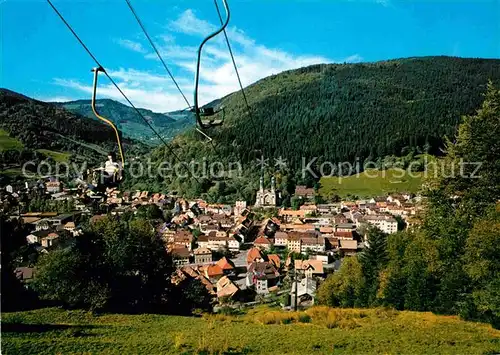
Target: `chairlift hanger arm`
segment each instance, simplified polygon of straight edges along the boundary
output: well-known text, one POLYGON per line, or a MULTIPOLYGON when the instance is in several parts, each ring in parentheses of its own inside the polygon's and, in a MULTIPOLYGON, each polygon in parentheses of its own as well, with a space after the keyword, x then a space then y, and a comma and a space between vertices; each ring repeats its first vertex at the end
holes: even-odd
POLYGON ((110 120, 102 116, 97 112, 96 105, 96 98, 98 78, 99 72, 105 72, 104 68, 98 67, 91 70, 94 72, 93 91, 91 105, 93 112, 97 118, 104 122, 108 125, 112 127, 116 135, 116 138, 119 150, 122 167, 124 167, 125 161, 120 137, 119 132, 115 124, 110 120))
POLYGON ((201 56, 202 51, 204 46, 208 41, 224 31, 228 24, 230 19, 230 11, 226 0, 222 0, 226 13, 226 20, 222 23, 221 27, 209 35, 203 40, 198 49, 197 56, 197 64, 195 76, 194 106, 194 110, 196 118, 198 125, 202 128, 208 128, 222 124, 222 122, 213 124, 213 122, 207 125, 202 122, 198 100, 199 78, 200 74, 201 56))

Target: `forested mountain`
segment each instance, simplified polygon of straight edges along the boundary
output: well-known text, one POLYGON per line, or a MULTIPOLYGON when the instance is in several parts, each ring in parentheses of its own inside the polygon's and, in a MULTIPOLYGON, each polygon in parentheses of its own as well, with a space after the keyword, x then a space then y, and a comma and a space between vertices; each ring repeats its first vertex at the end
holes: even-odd
MULTIPOLYGON (((137 139, 150 144, 159 144, 161 142, 134 109, 119 102, 109 99, 98 99, 96 104, 99 114, 112 120, 123 133, 125 137, 137 139)), ((154 128, 164 139, 169 140, 194 125, 194 119, 191 113, 187 111, 182 111, 176 112, 171 115, 168 113, 157 113, 147 109, 139 108, 139 110, 148 121, 154 128)), ((69 102, 55 103, 70 111, 93 119, 97 119, 92 111, 90 100, 79 100, 69 102)))
POLYGON ((215 107, 225 106, 225 122, 223 126, 206 130, 213 139, 212 144, 192 129, 177 137, 169 144, 179 159, 174 158, 170 149, 160 147, 152 153, 153 160, 175 162, 179 161, 239 161, 245 171, 245 179, 224 179, 223 188, 219 189, 213 185, 178 179, 157 180, 141 183, 191 194, 216 190, 212 195, 217 200, 231 200, 238 197, 252 200, 252 192, 257 188, 260 171, 255 165, 256 159, 263 155, 267 160, 266 184, 269 184, 269 174, 275 174, 278 169, 274 159, 281 157, 287 162, 286 170, 281 167, 277 181, 280 188, 290 190, 295 182, 313 186, 314 180, 299 177, 303 163, 317 157, 313 169, 323 162, 355 162, 357 158, 361 164, 367 159, 380 160, 389 155, 410 156, 424 151, 440 155, 445 137, 454 137, 462 116, 473 113, 480 106, 489 80, 500 85, 500 59, 471 59, 451 57, 419 57, 393 60, 373 63, 315 65, 274 75, 259 81, 245 89, 250 107, 248 111, 240 91, 213 102, 215 107), (206 191, 206 185, 212 190, 206 191))
POLYGON ((373 63, 316 65, 289 71, 263 79, 247 88, 246 92, 251 109, 251 115, 247 111, 241 93, 237 92, 222 99, 221 103, 225 108, 226 124, 209 132, 224 154, 240 158, 245 162, 255 159, 255 149, 269 158, 283 156, 295 167, 300 166, 303 157, 335 162, 380 157, 393 154, 399 155, 407 149, 428 146, 431 152, 438 152, 445 136, 453 136, 462 115, 472 113, 480 104, 489 78, 495 83, 500 82, 500 59, 468 59, 449 57, 422 57, 393 60, 373 63))
MULTIPOLYGON (((25 158, 30 160, 33 153, 38 150, 67 154, 75 159, 94 161, 104 159, 108 151, 117 149, 115 135, 112 129, 102 123, 71 112, 61 107, 32 99, 6 89, 0 89, 0 128, 20 143, 13 149, 2 149, 2 163, 18 163, 25 158)), ((126 150, 130 152, 141 152, 142 144, 129 139, 124 139, 123 142, 126 150)))

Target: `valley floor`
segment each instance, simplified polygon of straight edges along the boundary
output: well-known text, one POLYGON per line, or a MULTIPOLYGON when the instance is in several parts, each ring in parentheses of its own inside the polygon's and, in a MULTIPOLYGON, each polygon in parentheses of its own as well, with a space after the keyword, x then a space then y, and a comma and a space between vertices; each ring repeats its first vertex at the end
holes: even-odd
POLYGON ((200 317, 188 317, 157 315, 123 315, 113 314, 97 316, 81 311, 69 311, 53 308, 32 311, 2 314, 2 354, 43 354, 66 353, 153 354, 305 354, 315 353, 382 354, 491 354, 500 352, 500 331, 492 329, 489 325, 463 321, 453 316, 440 316, 429 313, 404 312, 382 309, 335 309, 324 307, 314 307, 304 312, 283 312, 277 309, 259 307, 239 316, 207 315, 200 317))

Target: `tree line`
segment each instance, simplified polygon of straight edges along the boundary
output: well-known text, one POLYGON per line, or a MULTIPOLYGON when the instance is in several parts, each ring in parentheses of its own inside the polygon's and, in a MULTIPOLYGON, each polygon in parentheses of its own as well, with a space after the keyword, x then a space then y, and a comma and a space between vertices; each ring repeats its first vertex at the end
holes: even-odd
MULTIPOLYGON (((56 305, 68 308, 78 308, 101 312, 142 313, 146 312, 184 314, 190 314, 194 309, 210 310, 212 298, 202 283, 198 280, 188 279, 176 284, 172 283, 172 274, 175 269, 170 254, 166 251, 164 242, 154 229, 157 220, 148 219, 151 210, 144 208, 139 216, 129 214, 120 218, 109 215, 91 223, 87 222, 83 224, 84 232, 77 236, 64 235, 59 238, 59 243, 46 254, 35 254, 24 238, 30 233, 25 226, 17 220, 8 221, 5 217, 0 215, 0 225, 2 233, 2 310, 7 311, 56 305), (19 266, 36 267, 34 279, 23 287, 14 274, 14 269, 19 266)), ((151 217, 162 218, 160 213, 154 212, 151 217)))
POLYGON ((490 83, 483 103, 475 115, 464 117, 454 142, 448 141, 446 147, 446 155, 443 159, 443 174, 428 181, 426 210, 421 220, 420 226, 388 236, 377 229, 368 230, 368 245, 358 256, 344 259, 340 270, 326 279, 319 289, 318 296, 320 302, 331 306, 350 307, 390 306, 399 309, 457 314, 467 319, 486 321, 500 328, 500 140, 500 91, 490 83))

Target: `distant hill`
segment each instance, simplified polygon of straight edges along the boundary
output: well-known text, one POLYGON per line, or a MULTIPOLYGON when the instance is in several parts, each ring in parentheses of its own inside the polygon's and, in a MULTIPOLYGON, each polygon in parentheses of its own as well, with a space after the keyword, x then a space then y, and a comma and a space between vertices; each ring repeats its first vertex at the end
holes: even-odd
MULTIPOLYGON (((124 136, 136 139, 151 144, 159 144, 161 142, 134 109, 119 102, 109 99, 99 99, 96 103, 99 114, 112 120, 119 128, 123 132, 124 136)), ((166 140, 171 140, 174 136, 183 132, 194 125, 194 119, 191 113, 187 111, 178 111, 171 115, 168 113, 157 113, 147 109, 139 108, 139 110, 158 133, 166 140)), ((97 120, 91 108, 91 100, 78 100, 55 104, 75 113, 97 120)))
MULTIPOLYGON (((6 89, 0 89, 0 150, 2 163, 10 167, 19 166, 23 161, 37 158, 37 154, 57 160, 68 160, 70 157, 75 160, 85 160, 92 164, 104 160, 107 152, 117 149, 116 139, 113 130, 102 123, 71 112, 59 106, 32 99, 25 96, 6 89)), ((145 152, 144 146, 136 141, 124 138, 123 143, 127 154, 132 155, 145 152)))

